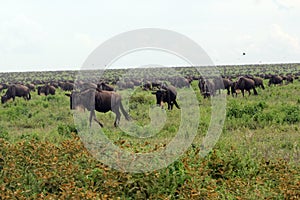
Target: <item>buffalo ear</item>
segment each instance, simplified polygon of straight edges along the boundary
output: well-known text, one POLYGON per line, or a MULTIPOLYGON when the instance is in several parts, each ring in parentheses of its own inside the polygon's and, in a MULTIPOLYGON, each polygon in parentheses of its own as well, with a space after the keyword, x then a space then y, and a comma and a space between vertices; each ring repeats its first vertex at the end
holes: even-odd
POLYGON ((67 93, 64 95, 70 97, 72 95, 67 93))

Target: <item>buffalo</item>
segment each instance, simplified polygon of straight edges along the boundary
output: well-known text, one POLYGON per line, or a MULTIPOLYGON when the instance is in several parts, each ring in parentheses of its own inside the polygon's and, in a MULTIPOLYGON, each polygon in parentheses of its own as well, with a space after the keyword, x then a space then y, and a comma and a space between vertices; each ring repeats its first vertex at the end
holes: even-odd
POLYGON ((286 75, 288 76, 283 76, 282 75, 283 81, 284 79, 286 84, 293 83, 294 78, 293 77, 292 75, 286 75))
POLYGON ((8 85, 4 83, 2 84, 0 84, 0 92, 3 90, 8 88, 8 85))
POLYGON ((145 81, 144 83, 143 81, 141 88, 142 86, 143 90, 151 90, 152 89, 152 85, 150 81, 145 81))
POLYGON ((186 78, 182 77, 173 77, 169 79, 170 83, 175 86, 179 88, 188 87, 190 87, 190 83, 189 82, 186 78))
POLYGON ((27 83, 25 86, 29 88, 29 90, 35 92, 35 85, 31 83, 27 83))
POLYGON ((205 98, 212 96, 215 94, 215 84, 213 80, 211 80, 200 78, 199 81, 198 86, 200 90, 200 92, 203 96, 205 98))
POLYGON ((237 97, 237 93, 236 88, 237 81, 233 81, 235 82, 232 82, 230 86, 232 96, 233 98, 235 93, 235 97, 237 97))
POLYGON ((97 88, 101 90, 112 91, 114 91, 114 87, 104 82, 99 83, 97 84, 97 88))
POLYGON ((221 92, 221 90, 226 89, 227 91, 227 95, 230 95, 230 90, 232 83, 233 82, 229 79, 225 78, 220 78, 218 77, 213 79, 214 89, 213 87, 214 91, 220 90, 219 91, 219 95, 221 92))
POLYGON ((175 87, 171 85, 168 86, 162 86, 162 88, 161 89, 151 93, 156 95, 157 106, 158 105, 160 105, 163 109, 163 102, 166 102, 168 105, 168 110, 172 110, 173 108, 174 103, 175 105, 179 110, 180 108, 176 100, 177 92, 175 87))
POLYGON ((152 81, 151 84, 150 89, 152 85, 152 89, 156 88, 160 88, 162 84, 162 82, 157 80, 156 81, 152 81))
POLYGON ((73 90, 71 94, 67 94, 65 95, 70 97, 70 109, 74 109, 79 106, 83 106, 85 108, 89 111, 90 111, 90 115, 89 122, 91 127, 92 118, 93 119, 103 128, 103 124, 99 121, 97 119, 95 114, 95 110, 99 112, 105 113, 109 111, 115 112, 116 116, 114 124, 115 128, 118 125, 120 120, 121 114, 119 108, 122 112, 126 119, 127 120, 131 120, 131 118, 124 108, 121 101, 121 96, 115 92, 96 89, 87 89, 87 90, 79 92, 80 91, 74 91, 73 90))
POLYGON ((55 91, 56 91, 55 87, 50 85, 45 85, 43 86, 38 86, 37 90, 39 91, 37 91, 39 96, 40 95, 43 93, 46 95, 44 96, 50 95, 48 94, 55 95, 55 91))
POLYGON ((233 82, 229 79, 223 78, 223 85, 224 89, 228 90, 227 91, 227 95, 230 95, 231 84, 232 86, 233 82))
POLYGON ((14 102, 16 96, 18 97, 22 97, 26 100, 30 100, 31 98, 30 92, 29 88, 23 85, 18 84, 14 84, 9 86, 4 96, 1 97, 1 100, 2 104, 6 102, 10 99, 12 98, 14 102))
POLYGON ((67 91, 72 91, 75 87, 74 83, 68 82, 59 82, 58 85, 62 90, 67 91))
POLYGON ((87 82, 81 82, 81 81, 75 84, 77 90, 78 89, 81 91, 88 89, 96 89, 97 87, 97 85, 93 83, 87 82))
POLYGON ((253 80, 255 84, 255 87, 261 87, 264 91, 265 88, 263 83, 263 79, 259 77, 249 76, 250 75, 246 76, 245 77, 253 80))
POLYGON ((254 95, 258 95, 258 94, 255 88, 255 84, 254 80, 244 77, 240 77, 237 81, 235 86, 235 90, 238 89, 240 89, 242 93, 242 94, 244 98, 244 90, 248 91, 249 95, 251 94, 250 90, 253 89, 254 93, 254 95))
POLYGON ((268 85, 271 86, 272 84, 277 85, 278 84, 282 85, 283 83, 283 78, 277 75, 272 75, 269 80, 269 81, 268 85))

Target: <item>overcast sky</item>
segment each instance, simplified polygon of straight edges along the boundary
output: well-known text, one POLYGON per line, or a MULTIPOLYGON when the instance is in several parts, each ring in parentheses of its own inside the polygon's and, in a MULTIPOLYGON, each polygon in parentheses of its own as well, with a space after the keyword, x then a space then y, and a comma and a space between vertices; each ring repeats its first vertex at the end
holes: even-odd
MULTIPOLYGON (((79 69, 90 53, 103 42, 120 33, 141 28, 156 28, 172 30, 185 35, 199 44, 207 53, 215 64, 273 63, 294 62, 300 62, 300 0, 198 0, 182 1, 174 0, 170 1, 154 0, 112 0, 108 1, 90 0, 85 1, 79 0, 57 0, 47 1, 43 0, 9 1, 0 0, 0 72, 11 71, 27 71, 79 69)), ((165 65, 185 65, 183 61, 167 54, 148 51, 144 53, 136 53, 119 60, 115 65, 144 65, 150 63, 138 63, 141 57, 147 57, 147 62, 165 65)))

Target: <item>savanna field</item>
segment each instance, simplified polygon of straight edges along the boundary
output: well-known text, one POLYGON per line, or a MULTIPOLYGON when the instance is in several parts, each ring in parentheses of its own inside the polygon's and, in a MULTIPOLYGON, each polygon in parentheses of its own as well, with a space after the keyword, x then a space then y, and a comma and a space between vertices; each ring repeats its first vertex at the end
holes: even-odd
MULTIPOLYGON (((269 74, 287 75, 292 74, 294 78, 293 83, 268 86, 269 79, 263 78, 265 89, 257 88, 258 96, 246 92, 244 98, 238 90, 237 98, 230 95, 224 90, 219 95, 226 95, 226 116, 220 137, 213 149, 203 158, 200 154, 202 141, 209 127, 211 116, 211 100, 201 95, 198 86, 198 80, 192 80, 190 88, 185 87, 177 88, 177 103, 182 107, 184 97, 188 90, 194 90, 199 106, 199 123, 196 136, 186 152, 170 165, 164 168, 150 172, 138 173, 121 172, 111 168, 94 158, 84 146, 73 117, 75 111, 70 109, 70 99, 64 94, 70 94, 70 91, 65 91, 60 87, 56 88, 55 95, 38 95, 36 91, 31 91, 31 99, 27 101, 19 97, 0 105, 0 199, 300 199, 300 79, 296 79, 300 72, 300 64, 279 64, 277 65, 240 66, 217 67, 221 74, 235 80, 241 75, 250 74, 257 77, 269 74)), ((177 133, 180 125, 186 119, 181 119, 181 111, 175 107, 170 112, 165 104, 166 120, 163 127, 154 137, 134 138, 119 128, 114 127, 115 116, 112 112, 106 113, 96 112, 97 118, 105 125, 102 129, 108 139, 120 148, 133 153, 141 153, 158 151, 164 148, 177 133)), ((115 77, 123 76, 125 82, 138 73, 129 72, 125 70, 107 70, 101 77, 117 88, 117 92, 123 96, 130 94, 123 102, 134 122, 142 127, 150 123, 149 108, 155 106, 156 100, 151 90, 145 90, 139 86, 127 89, 111 82, 115 77)), ((49 82, 74 80, 79 76, 87 77, 84 73, 73 71, 51 72, 0 73, 0 83, 30 83, 35 82, 36 86, 49 82)), ((200 77, 193 68, 179 68, 175 70, 183 77, 191 76, 200 77)), ((146 74, 156 78, 163 72, 154 69, 146 74)), ((92 79, 99 80, 100 75, 93 73, 92 79)), ((88 113, 81 111, 87 115, 86 119, 82 123, 88 124, 88 113)), ((7 89, 3 89, 0 93, 2 97, 7 89)), ((92 127, 99 126, 94 121, 92 127)), ((146 76, 137 76, 141 79, 146 76)), ((121 121, 125 119, 122 114, 121 121)))

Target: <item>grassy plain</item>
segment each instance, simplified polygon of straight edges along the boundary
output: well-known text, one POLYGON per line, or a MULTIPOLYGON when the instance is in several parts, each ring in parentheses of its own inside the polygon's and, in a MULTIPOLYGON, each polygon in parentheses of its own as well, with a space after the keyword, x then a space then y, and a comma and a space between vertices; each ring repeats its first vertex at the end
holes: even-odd
MULTIPOLYGON (((182 156, 168 167, 150 172, 134 174, 122 172, 112 169, 93 158, 85 148, 74 124, 73 112, 69 108, 69 99, 63 94, 67 93, 59 89, 55 96, 39 96, 34 92, 30 101, 18 98, 5 104, 0 105, 0 198, 5 199, 15 198, 24 199, 32 198, 49 199, 83 199, 118 199, 195 199, 300 199, 300 193, 300 145, 300 82, 296 80, 293 84, 273 87, 268 87, 264 90, 258 89, 259 96, 250 96, 242 97, 240 93, 237 98, 227 96, 226 117, 221 136, 212 151, 204 158, 199 155, 202 140, 208 130, 210 119, 211 103, 209 99, 204 99, 200 96, 196 80, 191 84, 196 93, 199 104, 200 118, 196 136, 192 144, 182 156)), ((181 111, 175 108, 172 112, 166 110, 167 120, 159 133, 153 137, 141 139, 133 138, 120 129, 113 127, 114 115, 110 113, 97 113, 97 118, 105 124, 103 130, 108 138, 121 149, 137 153, 156 151, 165 147, 178 130, 181 117, 181 111)), ((155 97, 148 91, 144 91, 138 88, 133 93, 127 106, 134 121, 141 126, 147 125, 150 121, 149 108, 155 104, 155 97)), ((178 89, 178 93, 184 94, 186 89, 178 89)), ((179 105, 183 101, 179 96, 179 105)), ((124 96, 127 91, 120 91, 124 96)))

